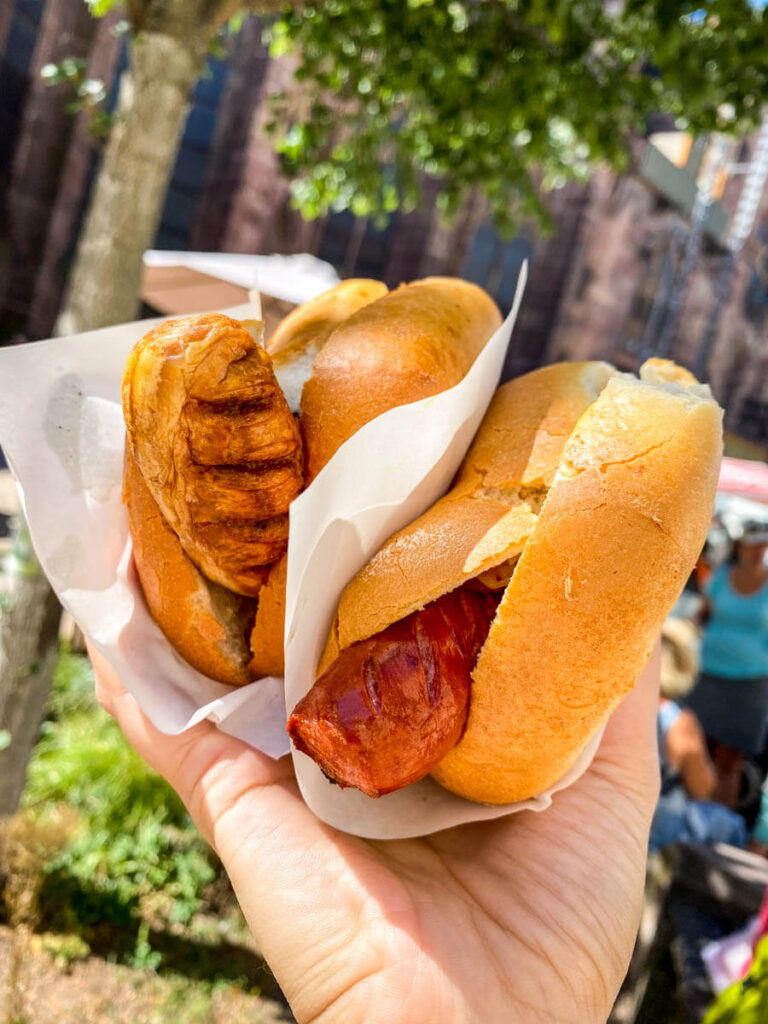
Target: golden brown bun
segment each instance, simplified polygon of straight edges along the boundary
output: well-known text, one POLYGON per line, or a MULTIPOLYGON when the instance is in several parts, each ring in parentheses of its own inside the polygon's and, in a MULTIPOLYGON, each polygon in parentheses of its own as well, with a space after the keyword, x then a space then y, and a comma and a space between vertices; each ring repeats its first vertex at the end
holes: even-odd
POLYGON ((123 403, 128 440, 149 491, 179 539, 185 552, 209 579, 241 594, 256 596, 264 578, 263 567, 279 559, 287 549, 288 505, 302 487, 302 461, 298 428, 275 379, 267 354, 240 322, 220 314, 203 314, 163 323, 139 340, 129 357, 123 379, 123 403))
POLYGON ((134 561, 150 612, 162 631, 183 658, 196 669, 210 678, 233 685, 241 685, 251 681, 248 666, 249 655, 246 633, 255 611, 255 603, 207 580, 184 552, 175 533, 166 522, 148 489, 128 446, 126 446, 124 465, 124 497, 133 541, 134 561))
POLYGON ((278 381, 292 411, 298 413, 302 387, 311 374, 314 359, 336 327, 365 305, 386 295, 388 290, 384 283, 368 279, 348 279, 310 301, 299 306, 284 318, 266 345, 278 381))
POLYGON ((442 785, 472 800, 505 804, 538 794, 557 782, 571 767, 585 745, 636 681, 703 545, 711 517, 722 447, 720 410, 704 389, 669 383, 650 384, 623 375, 611 380, 569 439, 559 471, 506 592, 474 672, 469 718, 464 736, 432 774, 442 785))
POLYGON ((286 588, 287 556, 285 556, 271 567, 267 581, 260 591, 258 607, 250 641, 252 654, 250 669, 254 679, 269 676, 282 676, 285 670, 284 655, 284 635, 286 588))
POLYGON ((640 673, 663 622, 699 554, 709 525, 721 449, 720 411, 705 388, 692 385, 689 373, 663 361, 652 361, 641 370, 642 382, 601 363, 552 365, 509 383, 498 390, 451 491, 423 516, 394 536, 346 588, 318 672, 322 672, 344 647, 372 635, 482 571, 520 557, 474 671, 469 717, 464 737, 432 773, 439 782, 456 793, 481 802, 508 803, 539 794, 561 778, 640 673))
POLYGON ((367 638, 488 569, 520 554, 534 526, 543 497, 555 476, 565 444, 577 421, 615 371, 606 363, 570 363, 545 367, 507 384, 498 390, 450 491, 422 516, 394 535, 348 585, 342 595, 334 625, 318 671, 323 672, 346 646, 367 638))
MULTIPOLYGON (((333 456, 339 445, 370 419, 397 405, 427 397, 458 382, 500 322, 500 314, 491 299, 480 288, 455 279, 435 278, 405 286, 388 295, 381 283, 361 280, 346 281, 289 315, 267 345, 280 377, 279 355, 292 353, 307 340, 316 323, 322 328, 320 356, 315 359, 313 375, 302 392, 302 430, 305 442, 305 459, 316 453, 317 471, 333 456), (360 310, 333 331, 333 320, 354 305, 360 310), (326 410, 342 410, 343 416, 325 415, 326 410), (385 364, 386 374, 379 373, 378 364, 385 364)), ((259 608, 251 642, 254 655, 251 668, 259 675, 284 673, 283 638, 285 607, 285 566, 279 562, 271 572, 268 586, 261 592, 259 608)), ((308 469, 307 480, 315 475, 308 469)))
POLYGON ((501 322, 499 311, 490 297, 477 286, 453 278, 430 278, 403 286, 359 310, 331 333, 315 360, 311 376, 303 388, 301 403, 306 475, 310 481, 349 437, 383 411, 433 395, 458 383, 501 322))
POLYGON ((666 383, 677 383, 683 386, 690 386, 699 384, 694 375, 686 368, 679 365, 668 359, 656 358, 649 358, 642 366, 640 372, 641 379, 653 383, 661 384, 666 383))

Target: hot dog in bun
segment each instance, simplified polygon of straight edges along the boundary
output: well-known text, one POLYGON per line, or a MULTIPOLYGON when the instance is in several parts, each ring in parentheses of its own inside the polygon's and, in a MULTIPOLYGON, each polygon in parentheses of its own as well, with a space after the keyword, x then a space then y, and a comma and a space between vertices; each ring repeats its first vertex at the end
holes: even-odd
POLYGON ((604 363, 556 364, 500 387, 450 491, 414 523, 394 535, 345 588, 318 670, 318 679, 290 716, 287 728, 297 748, 313 757, 331 780, 376 798, 430 774, 447 789, 480 803, 503 804, 541 794, 565 775, 589 740, 634 683, 702 547, 710 521, 721 451, 721 412, 708 391, 686 371, 664 360, 649 360, 635 378, 604 363))

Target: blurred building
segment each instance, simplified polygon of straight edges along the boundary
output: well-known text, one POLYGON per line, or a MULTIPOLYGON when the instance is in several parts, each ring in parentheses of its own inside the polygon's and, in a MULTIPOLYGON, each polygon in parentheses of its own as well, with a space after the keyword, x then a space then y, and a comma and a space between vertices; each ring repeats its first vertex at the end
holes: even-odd
POLYGON ((680 132, 655 133, 637 149, 636 175, 619 177, 603 170, 592 179, 573 249, 567 280, 546 347, 546 359, 605 357, 630 370, 650 355, 670 356, 706 377, 727 410, 726 428, 761 447, 768 443, 768 200, 768 130, 742 140, 692 140, 680 132), (718 161, 707 181, 707 161, 718 161))
MULTIPOLYGON (((728 427, 752 443, 768 445, 768 196, 763 188, 748 236, 737 253, 728 245, 743 199, 747 174, 731 172, 754 161, 758 136, 727 146, 719 139, 694 141, 664 126, 636 148, 633 174, 619 176, 600 170, 587 186, 571 184, 547 197, 555 230, 545 239, 529 228, 510 241, 501 239, 486 218, 482 199, 472 196, 454 225, 442 225, 433 207, 434 183, 427 181, 421 209, 395 215, 383 231, 345 212, 308 224, 290 206, 289 189, 265 133, 267 94, 290 86, 291 60, 270 60, 262 42, 260 22, 252 18, 230 42, 228 60, 212 60, 196 88, 155 244, 159 248, 263 253, 308 251, 332 263, 342 276, 375 276, 391 284, 432 273, 459 274, 484 286, 508 310, 521 261, 531 260, 528 290, 505 370, 509 376, 558 358, 608 358, 630 369, 649 353, 667 354, 695 368, 705 362, 717 396, 728 405, 728 427)), ((73 258, 102 143, 90 133, 88 115, 67 112, 72 96, 66 87, 48 88, 39 77, 43 65, 72 55, 84 61, 84 75, 103 82, 111 103, 125 63, 124 41, 117 31, 119 14, 94 21, 81 0, 7 0, 0 4, 0 198, 0 339, 40 338, 51 332, 73 258)))

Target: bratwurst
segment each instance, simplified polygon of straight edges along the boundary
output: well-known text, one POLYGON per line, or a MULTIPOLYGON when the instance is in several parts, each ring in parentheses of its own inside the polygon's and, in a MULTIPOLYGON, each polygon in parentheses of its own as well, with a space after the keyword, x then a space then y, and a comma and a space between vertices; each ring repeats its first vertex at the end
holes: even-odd
POLYGON ((332 781, 359 789, 370 797, 378 797, 416 781, 439 762, 461 737, 468 711, 472 668, 486 637, 501 594, 462 586, 368 639, 346 648, 294 710, 287 726, 296 748, 313 757, 332 781))
POLYGON ((721 412, 708 391, 686 371, 664 360, 649 360, 636 378, 604 363, 556 364, 512 381, 498 390, 450 491, 420 518, 393 536, 344 589, 319 668, 319 679, 291 716, 288 728, 298 747, 310 753, 330 779, 372 795, 384 794, 429 773, 446 788, 476 801, 501 804, 536 796, 559 781, 637 678, 703 544, 710 521, 722 447, 721 412), (452 678, 449 665, 462 663, 442 637, 441 603, 450 598, 464 600, 463 588, 477 585, 498 590, 498 608, 486 605, 482 637, 476 613, 468 613, 463 669, 471 678, 468 707, 445 687, 435 703, 412 632, 420 624, 422 646, 438 653, 435 663, 452 678), (384 674, 395 689, 383 702, 369 686, 384 674), (398 652, 393 638, 406 623, 405 653, 398 652))

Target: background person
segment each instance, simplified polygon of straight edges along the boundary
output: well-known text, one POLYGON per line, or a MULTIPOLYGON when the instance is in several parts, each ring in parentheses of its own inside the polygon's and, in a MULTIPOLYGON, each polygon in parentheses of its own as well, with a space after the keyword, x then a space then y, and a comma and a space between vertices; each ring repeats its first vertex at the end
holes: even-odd
POLYGON ((741 847, 747 843, 747 829, 744 821, 737 813, 712 801, 718 786, 717 773, 708 751, 705 735, 694 713, 677 702, 690 688, 698 670, 698 632, 695 624, 683 619, 668 619, 662 633, 661 690, 657 720, 661 779, 661 791, 651 827, 649 849, 654 852, 676 842, 725 843, 741 847))
POLYGON ((736 542, 732 561, 716 569, 705 587, 704 627, 701 656, 701 671, 693 689, 686 699, 686 706, 694 712, 711 744, 719 781, 717 797, 727 806, 734 807, 738 802, 743 754, 759 755, 765 748, 768 735, 768 565, 765 560, 768 547, 768 525, 748 522, 740 539, 736 542))

